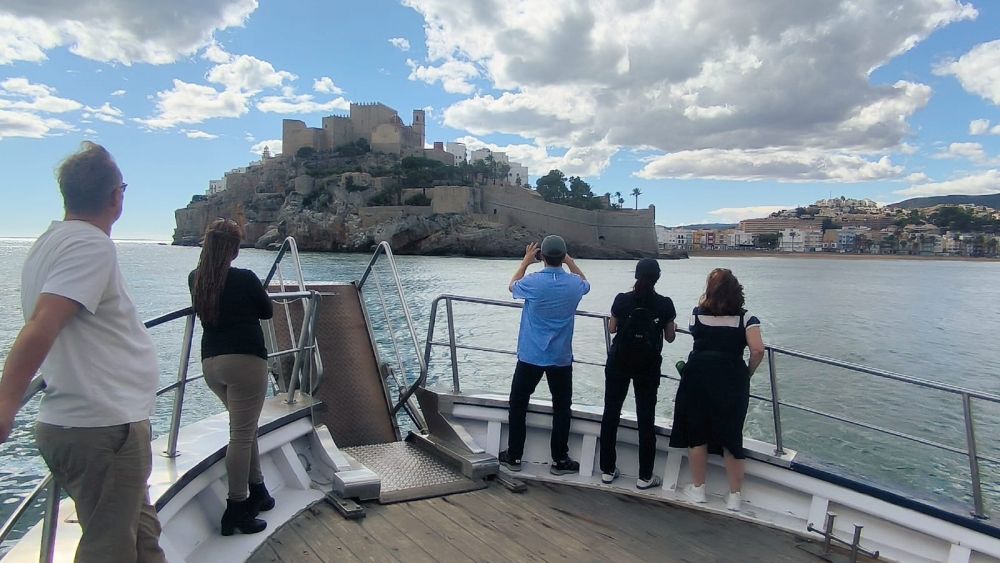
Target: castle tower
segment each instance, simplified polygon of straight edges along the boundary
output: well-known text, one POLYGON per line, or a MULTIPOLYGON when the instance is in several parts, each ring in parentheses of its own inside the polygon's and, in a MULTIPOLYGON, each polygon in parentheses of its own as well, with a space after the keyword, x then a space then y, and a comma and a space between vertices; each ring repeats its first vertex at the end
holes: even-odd
POLYGON ((270 149, 269 151, 269 146, 265 146, 262 153, 262 162, 267 160, 271 158, 270 149))
POLYGON ((421 109, 422 110, 413 110, 412 130, 418 135, 419 141, 418 147, 421 151, 425 145, 425 111, 421 109))

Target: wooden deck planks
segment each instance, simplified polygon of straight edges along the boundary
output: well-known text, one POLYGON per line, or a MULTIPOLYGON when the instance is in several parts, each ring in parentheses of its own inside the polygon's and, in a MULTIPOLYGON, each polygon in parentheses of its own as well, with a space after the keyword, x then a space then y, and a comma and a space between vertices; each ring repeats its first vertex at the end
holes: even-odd
POLYGON ((384 561, 632 561, 759 561, 776 562, 815 561, 814 557, 795 546, 808 540, 759 525, 641 498, 576 487, 528 481, 528 492, 516 495, 496 484, 480 491, 390 505, 367 505, 367 517, 358 521, 346 521, 328 506, 318 505, 278 531, 249 561, 253 563, 279 562, 384 561))

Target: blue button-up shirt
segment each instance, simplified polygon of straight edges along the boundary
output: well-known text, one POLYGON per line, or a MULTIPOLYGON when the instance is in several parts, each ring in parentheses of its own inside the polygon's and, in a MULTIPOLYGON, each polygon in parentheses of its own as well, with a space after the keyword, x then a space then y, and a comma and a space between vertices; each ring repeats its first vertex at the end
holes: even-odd
POLYGON ((541 271, 529 274, 513 284, 512 291, 514 299, 524 299, 525 303, 521 317, 518 341, 518 360, 540 366, 568 366, 573 362, 572 340, 576 310, 583 296, 590 291, 590 284, 579 276, 565 271, 560 267, 546 267, 541 271))

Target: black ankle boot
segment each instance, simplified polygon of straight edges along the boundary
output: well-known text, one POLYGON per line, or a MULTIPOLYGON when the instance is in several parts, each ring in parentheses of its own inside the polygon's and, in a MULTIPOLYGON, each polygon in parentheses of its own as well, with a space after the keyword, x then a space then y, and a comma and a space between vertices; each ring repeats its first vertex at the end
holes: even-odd
POLYGON ((267 524, 264 520, 256 519, 252 511, 253 506, 248 499, 240 501, 227 500, 227 507, 222 517, 221 524, 221 535, 226 536, 233 535, 234 531, 238 529, 242 534, 252 534, 261 532, 266 528, 267 524))
POLYGON ((248 499, 254 508, 254 517, 260 512, 265 512, 274 508, 275 504, 275 500, 269 493, 264 483, 262 482, 258 484, 249 483, 249 494, 248 499))

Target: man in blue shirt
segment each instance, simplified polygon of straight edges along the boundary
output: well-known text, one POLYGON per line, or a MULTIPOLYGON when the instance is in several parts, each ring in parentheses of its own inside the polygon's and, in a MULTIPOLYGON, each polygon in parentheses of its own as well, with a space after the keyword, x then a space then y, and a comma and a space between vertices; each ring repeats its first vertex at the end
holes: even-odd
POLYGON ((526 432, 526 412, 530 398, 544 374, 552 396, 553 426, 551 438, 552 474, 560 475, 579 471, 579 464, 568 456, 568 441, 571 415, 572 389, 572 340, 576 309, 583 296, 589 292, 590 286, 581 270, 567 253, 565 240, 556 235, 548 235, 539 247, 535 242, 527 246, 525 255, 509 286, 514 298, 524 300, 518 340, 518 359, 513 378, 510 397, 508 449, 499 453, 499 462, 512 471, 520 471, 526 432), (542 270, 526 276, 527 267, 543 259, 546 265, 542 270), (565 263, 568 268, 568 273, 561 267, 565 263))

